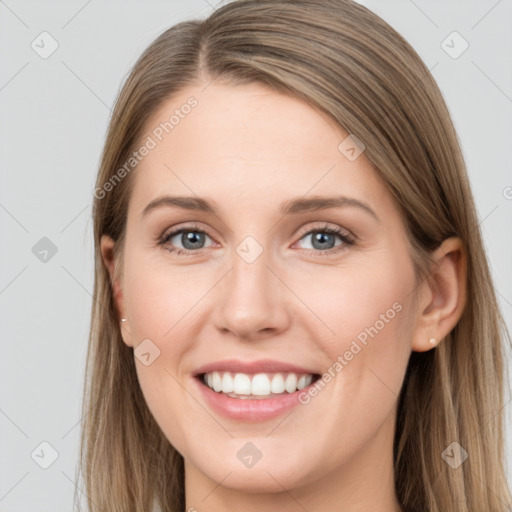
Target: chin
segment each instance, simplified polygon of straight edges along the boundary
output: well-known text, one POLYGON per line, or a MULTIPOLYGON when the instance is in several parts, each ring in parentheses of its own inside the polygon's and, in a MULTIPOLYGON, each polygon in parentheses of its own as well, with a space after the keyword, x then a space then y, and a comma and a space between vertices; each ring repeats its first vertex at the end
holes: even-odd
POLYGON ((218 482, 222 482, 222 486, 225 488, 245 493, 279 493, 283 492, 283 488, 288 490, 295 487, 298 482, 293 476, 291 468, 275 468, 267 468, 262 466, 258 469, 254 468, 246 469, 235 469, 226 467, 225 472, 210 474, 207 476, 218 482), (225 476, 232 471, 227 477, 225 476))

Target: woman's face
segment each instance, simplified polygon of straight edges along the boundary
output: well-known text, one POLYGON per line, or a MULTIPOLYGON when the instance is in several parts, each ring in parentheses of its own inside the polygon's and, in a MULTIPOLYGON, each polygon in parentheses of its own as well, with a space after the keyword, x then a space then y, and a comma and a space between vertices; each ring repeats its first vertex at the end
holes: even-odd
POLYGON ((390 194, 364 155, 328 117, 299 100, 256 84, 233 87, 216 83, 185 88, 152 116, 142 141, 150 149, 141 151, 128 211, 123 270, 118 306, 127 322, 122 324, 123 341, 133 348, 139 381, 149 408, 168 439, 185 458, 187 473, 235 489, 280 491, 309 484, 336 474, 347 482, 369 471, 379 471, 391 460, 396 404, 410 353, 417 317, 414 301, 416 282, 403 224, 390 194), (165 201, 166 196, 186 198, 165 201))

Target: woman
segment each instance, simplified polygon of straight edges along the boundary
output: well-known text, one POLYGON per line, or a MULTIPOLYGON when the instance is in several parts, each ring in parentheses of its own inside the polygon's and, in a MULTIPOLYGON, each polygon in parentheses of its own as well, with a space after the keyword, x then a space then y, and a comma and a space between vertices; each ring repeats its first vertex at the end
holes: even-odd
POLYGON ((206 20, 183 22, 162 33, 140 57, 123 87, 113 113, 97 181, 94 207, 96 270, 82 437, 83 472, 91 511, 273 510, 414 511, 505 511, 511 502, 503 466, 503 342, 509 338, 497 305, 462 156, 448 111, 433 77, 409 44, 379 17, 352 1, 299 2, 238 0, 221 7, 206 20))

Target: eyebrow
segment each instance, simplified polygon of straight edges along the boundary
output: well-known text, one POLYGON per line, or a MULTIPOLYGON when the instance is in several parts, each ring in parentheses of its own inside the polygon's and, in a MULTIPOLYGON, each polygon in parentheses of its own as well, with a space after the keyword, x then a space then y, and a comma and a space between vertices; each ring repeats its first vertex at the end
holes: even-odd
MULTIPOLYGON (((344 196, 332 197, 319 197, 301 198, 294 198, 282 203, 280 211, 282 215, 296 214, 311 211, 315 211, 332 208, 349 207, 356 207, 361 209, 371 215, 379 224, 381 221, 375 212, 365 203, 357 199, 344 196)), ((166 195, 157 198, 151 201, 144 209, 141 214, 141 218, 147 215, 152 211, 164 207, 176 207, 188 210, 205 212, 217 215, 217 211, 213 204, 205 199, 199 197, 177 196, 170 196, 166 195)))

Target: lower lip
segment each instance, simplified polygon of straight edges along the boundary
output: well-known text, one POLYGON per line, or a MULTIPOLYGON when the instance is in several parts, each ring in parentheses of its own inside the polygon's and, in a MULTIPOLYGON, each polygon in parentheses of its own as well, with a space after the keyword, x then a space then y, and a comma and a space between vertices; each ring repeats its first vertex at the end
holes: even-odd
POLYGON ((223 415, 236 420, 259 421, 275 418, 300 404, 298 397, 300 393, 307 392, 309 387, 315 382, 302 389, 292 393, 283 394, 282 396, 265 399, 246 399, 232 398, 221 392, 216 392, 203 383, 196 377, 192 378, 195 381, 206 401, 213 410, 223 415))

